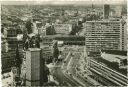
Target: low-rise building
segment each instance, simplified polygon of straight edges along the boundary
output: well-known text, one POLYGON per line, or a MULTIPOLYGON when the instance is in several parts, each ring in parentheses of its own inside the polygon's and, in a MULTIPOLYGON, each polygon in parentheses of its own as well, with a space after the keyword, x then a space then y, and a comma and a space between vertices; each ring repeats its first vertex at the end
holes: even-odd
POLYGON ((109 50, 102 50, 101 55, 102 58, 110 62, 117 62, 119 64, 119 68, 127 68, 127 52, 125 51, 109 50))
POLYGON ((44 46, 41 46, 43 58, 44 58, 46 62, 51 59, 53 58, 52 47, 47 45, 42 45, 44 46))
POLYGON ((53 39, 54 37, 50 35, 48 36, 42 36, 41 38, 42 42, 39 44, 42 45, 49 45, 49 46, 53 44, 53 39))

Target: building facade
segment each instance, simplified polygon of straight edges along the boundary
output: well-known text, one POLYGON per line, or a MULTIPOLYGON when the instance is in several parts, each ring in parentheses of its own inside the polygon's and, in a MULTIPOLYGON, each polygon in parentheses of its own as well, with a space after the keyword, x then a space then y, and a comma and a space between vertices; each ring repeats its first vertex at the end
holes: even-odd
POLYGON ((54 27, 56 34, 69 34, 72 29, 72 25, 68 24, 55 24, 54 27))
POLYGON ((47 45, 51 46, 53 43, 53 41, 54 37, 50 35, 46 35, 48 36, 42 36, 41 38, 42 42, 39 44, 42 45, 40 46, 47 45))
POLYGON ((42 71, 43 73, 43 66, 44 68, 43 64, 44 66, 41 56, 41 49, 35 48, 31 48, 27 51, 26 52, 26 66, 27 64, 26 71, 26 86, 37 86, 41 85, 43 81, 42 82, 43 75, 42 71))
POLYGON ((111 21, 104 20, 102 21, 87 21, 84 25, 85 33, 86 37, 86 41, 85 41, 87 48, 88 51, 99 51, 103 49, 114 50, 126 50, 126 33, 123 31, 126 31, 127 28, 124 26, 127 24, 124 24, 120 21, 111 21))
POLYGON ((42 56, 46 62, 51 59, 53 58, 52 47, 48 45, 44 45, 41 47, 42 51, 42 55, 44 56, 42 56))

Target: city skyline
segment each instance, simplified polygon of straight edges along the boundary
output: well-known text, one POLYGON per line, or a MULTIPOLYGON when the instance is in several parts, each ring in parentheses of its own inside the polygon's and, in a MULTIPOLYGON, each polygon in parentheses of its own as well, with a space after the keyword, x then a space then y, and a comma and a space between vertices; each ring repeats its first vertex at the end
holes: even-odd
POLYGON ((6 5, 26 5, 24 4, 33 5, 92 5, 90 4, 99 5, 107 4, 116 5, 121 5, 126 4, 127 1, 125 0, 73 0, 75 1, 71 0, 54 0, 56 1, 52 0, 23 0, 25 1, 21 0, 12 0, 14 1, 10 0, 1 0, 1 4, 6 5))

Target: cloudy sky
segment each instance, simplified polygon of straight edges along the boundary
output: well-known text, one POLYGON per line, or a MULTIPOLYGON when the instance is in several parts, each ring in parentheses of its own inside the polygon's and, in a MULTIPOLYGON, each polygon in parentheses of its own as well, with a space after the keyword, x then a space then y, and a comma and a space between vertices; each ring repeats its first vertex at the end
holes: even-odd
POLYGON ((91 3, 96 4, 122 4, 126 3, 126 0, 1 0, 2 2, 2 4, 18 4, 16 5, 25 4, 49 4, 58 5, 62 5, 65 4, 63 5, 68 4, 83 5, 86 4, 93 4, 91 3))

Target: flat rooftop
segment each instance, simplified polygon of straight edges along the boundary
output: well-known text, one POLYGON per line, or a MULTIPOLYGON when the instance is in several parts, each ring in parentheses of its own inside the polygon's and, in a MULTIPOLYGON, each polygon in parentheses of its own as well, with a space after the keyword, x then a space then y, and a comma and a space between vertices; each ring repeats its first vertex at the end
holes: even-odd
POLYGON ((100 50, 103 52, 110 54, 119 55, 123 56, 127 56, 127 51, 114 50, 100 50))

